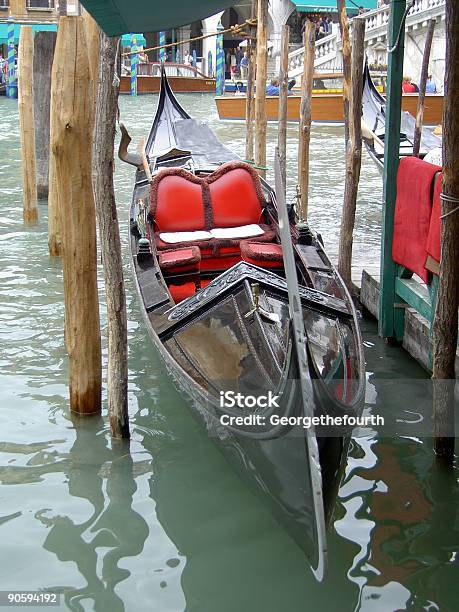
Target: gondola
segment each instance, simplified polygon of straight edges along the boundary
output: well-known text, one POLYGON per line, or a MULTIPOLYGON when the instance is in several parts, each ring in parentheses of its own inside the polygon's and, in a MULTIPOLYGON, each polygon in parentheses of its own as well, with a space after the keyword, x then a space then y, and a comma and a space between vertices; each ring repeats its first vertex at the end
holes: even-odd
MULTIPOLYGON (((376 88, 372 80, 367 63, 364 70, 362 105, 362 136, 365 148, 382 173, 384 159, 385 115, 386 101, 376 88)), ((413 145, 416 119, 408 111, 402 111, 401 116, 400 147, 399 153, 400 157, 413 155, 413 145)), ((424 158, 430 150, 441 146, 441 139, 435 135, 428 128, 422 127, 420 158, 424 158)))
POLYGON ((305 553, 318 580, 323 578, 326 565, 326 524, 330 517, 349 440, 349 428, 304 428, 306 416, 357 416, 362 408, 365 378, 361 338, 353 302, 315 234, 304 224, 299 230, 294 222, 294 212, 252 168, 224 146, 207 126, 194 121, 175 99, 163 70, 157 111, 142 155, 128 153, 129 136, 124 128, 119 157, 137 167, 130 217, 130 244, 134 274, 147 330, 170 375, 223 453, 268 505, 305 553), (304 327, 307 340, 298 343, 298 321, 304 327), (280 242, 288 237, 289 274, 286 252, 280 242), (293 279, 296 284, 296 295, 290 289, 293 279))

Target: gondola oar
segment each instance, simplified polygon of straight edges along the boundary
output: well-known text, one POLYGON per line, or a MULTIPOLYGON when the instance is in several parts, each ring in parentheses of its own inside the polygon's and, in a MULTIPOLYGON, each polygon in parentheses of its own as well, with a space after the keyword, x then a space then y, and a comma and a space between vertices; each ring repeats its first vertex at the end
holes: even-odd
MULTIPOLYGON (((313 389, 308 362, 307 343, 307 336, 305 330, 293 247, 291 238, 289 218, 285 199, 279 154, 276 147, 274 164, 276 201, 279 220, 279 230, 283 252, 284 266, 288 289, 289 309, 292 333, 298 365, 299 380, 304 416, 313 418, 315 405, 313 389)), ((306 432, 305 438, 308 453, 311 484, 313 491, 314 509, 318 549, 318 565, 313 570, 317 579, 322 580, 324 576, 326 567, 326 538, 321 471, 318 446, 314 428, 311 426, 306 432)))

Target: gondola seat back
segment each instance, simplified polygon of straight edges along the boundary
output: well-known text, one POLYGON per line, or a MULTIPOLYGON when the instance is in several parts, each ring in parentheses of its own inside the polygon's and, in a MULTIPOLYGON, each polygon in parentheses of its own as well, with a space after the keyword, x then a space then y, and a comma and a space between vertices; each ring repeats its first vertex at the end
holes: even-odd
POLYGON ((197 176, 181 168, 170 168, 161 170, 154 178, 151 189, 149 218, 157 250, 194 246, 200 247, 202 270, 218 270, 227 269, 241 260, 240 243, 244 240, 270 242, 276 237, 274 229, 263 223, 265 203, 260 178, 253 168, 242 162, 236 161, 225 164, 209 175, 197 176))

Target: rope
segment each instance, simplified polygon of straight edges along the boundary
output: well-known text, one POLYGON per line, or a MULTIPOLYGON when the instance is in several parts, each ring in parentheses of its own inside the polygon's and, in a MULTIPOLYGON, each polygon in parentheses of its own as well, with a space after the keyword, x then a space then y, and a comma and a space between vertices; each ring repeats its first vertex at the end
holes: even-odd
MULTIPOLYGON (((257 21, 256 19, 248 19, 242 24, 237 24, 226 29, 214 33, 192 38, 182 41, 175 42, 144 49, 143 51, 144 53, 164 48, 168 48, 182 45, 187 44, 208 38, 227 33, 237 34, 242 32, 243 29, 247 26, 252 27, 256 25, 257 21)), ((137 52, 124 52, 121 56, 129 56, 134 54, 137 52)), ((249 35, 244 35, 247 37, 249 35)))
POLYGON ((440 196, 441 201, 448 203, 457 204, 457 206, 451 210, 444 214, 440 216, 440 219, 443 219, 456 212, 459 210, 459 198, 445 194, 441 193, 440 196))

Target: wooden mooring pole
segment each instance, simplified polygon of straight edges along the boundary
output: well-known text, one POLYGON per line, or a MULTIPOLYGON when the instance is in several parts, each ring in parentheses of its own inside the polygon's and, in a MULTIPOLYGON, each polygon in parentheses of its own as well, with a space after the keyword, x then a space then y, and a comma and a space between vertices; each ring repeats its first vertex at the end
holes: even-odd
POLYGON ((338 16, 341 36, 342 46, 343 76, 343 100, 345 123, 345 142, 347 146, 348 137, 349 137, 348 129, 349 123, 349 92, 351 76, 351 53, 349 33, 349 27, 345 0, 337 0, 338 16))
POLYGON ((49 31, 40 31, 35 33, 34 42, 33 73, 34 101, 35 141, 37 178, 37 195, 39 199, 47 199, 49 191, 49 169, 50 115, 51 79, 51 74, 56 38, 56 33, 49 31))
POLYGON ((128 395, 128 370, 127 319, 122 256, 113 178, 114 168, 114 145, 119 89, 113 85, 119 38, 110 38, 102 32, 100 36, 101 40, 94 140, 94 167, 98 169, 94 174, 94 192, 100 239, 100 246, 104 270, 107 308, 108 358, 107 384, 108 396, 108 409, 112 436, 116 438, 129 438, 128 395))
POLYGON ((266 90, 267 68, 267 43, 268 21, 268 0, 258 0, 257 8, 257 45, 256 78, 255 119, 255 164, 259 167, 258 171, 262 177, 265 177, 266 155, 267 122, 266 109, 266 90))
POLYGON ((284 193, 286 189, 286 153, 287 131, 288 87, 288 61, 289 39, 289 26, 283 24, 281 36, 281 50, 279 80, 279 100, 278 123, 278 147, 279 157, 284 193))
POLYGON ((362 113, 362 93, 364 50, 365 20, 355 17, 353 21, 352 46, 351 75, 348 122, 348 140, 346 146, 346 166, 345 187, 341 223, 338 260, 338 271, 349 289, 353 294, 355 290, 352 281, 352 257, 354 225, 361 165, 362 143, 361 123, 362 113))
POLYGON ((304 66, 302 78, 302 88, 300 108, 299 137, 298 160, 298 188, 299 192, 298 213, 300 224, 307 221, 308 209, 309 177, 309 151, 311 128, 311 107, 315 50, 315 26, 310 20, 306 20, 305 25, 303 38, 304 50, 304 66))
POLYGON ((414 132, 413 147, 413 155, 418 157, 420 150, 424 108, 426 88, 428 73, 430 55, 436 19, 432 19, 428 22, 425 42, 419 87, 419 90, 415 128, 414 132))
POLYGON ((98 414, 101 410, 101 352, 97 274, 96 222, 92 181, 92 152, 94 117, 93 88, 89 87, 90 69, 83 21, 82 17, 60 17, 54 60, 52 87, 51 147, 54 155, 58 197, 62 214, 61 230, 62 234, 65 314, 65 338, 69 359, 70 409, 81 415, 98 414))
POLYGON ((459 277, 459 102, 457 95, 459 84, 459 23, 457 19, 459 8, 459 0, 453 0, 446 4, 446 52, 445 89, 443 123, 443 176, 441 206, 441 253, 438 294, 433 326, 433 382, 434 449, 438 458, 450 465, 454 460, 455 422, 454 408, 455 370, 456 351, 458 338, 459 277))
MULTIPOLYGON (((255 73, 256 75, 255 62, 257 53, 256 38, 256 28, 252 27, 250 29, 251 37, 248 42, 247 48, 248 60, 248 69, 246 89, 246 160, 254 162, 254 136, 255 114, 254 93, 255 73)), ((257 13, 257 0, 252 0, 252 10, 251 17, 254 18, 257 13)))
POLYGON ((20 34, 18 59, 19 67, 18 92, 18 101, 21 144, 23 187, 23 214, 24 222, 29 224, 36 223, 38 218, 35 146, 34 105, 33 74, 33 59, 34 47, 32 26, 22 26, 20 34))

